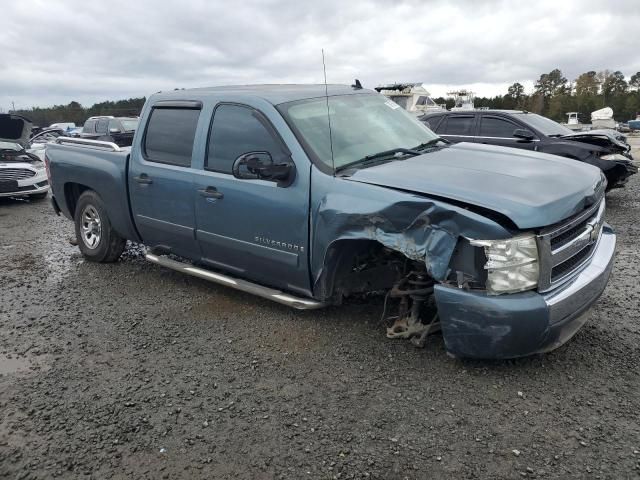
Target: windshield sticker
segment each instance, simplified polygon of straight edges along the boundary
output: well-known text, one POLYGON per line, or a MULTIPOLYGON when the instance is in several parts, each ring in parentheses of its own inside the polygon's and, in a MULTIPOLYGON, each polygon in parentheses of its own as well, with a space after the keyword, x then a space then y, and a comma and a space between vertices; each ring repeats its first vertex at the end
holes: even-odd
POLYGON ((399 105, 391 100, 389 100, 385 102, 385 106, 386 105, 390 108, 394 110, 400 107, 399 105))

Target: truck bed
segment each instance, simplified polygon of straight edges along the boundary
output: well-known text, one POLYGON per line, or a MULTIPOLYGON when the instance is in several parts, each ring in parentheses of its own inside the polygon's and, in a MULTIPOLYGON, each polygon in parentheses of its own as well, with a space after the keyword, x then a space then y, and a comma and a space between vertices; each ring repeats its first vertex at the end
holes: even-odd
POLYGON ((79 139, 66 139, 62 136, 57 142, 47 145, 46 154, 49 164, 52 192, 59 209, 66 217, 73 219, 77 198, 86 188, 95 191, 103 200, 113 227, 123 238, 140 241, 132 219, 129 202, 128 185, 128 165, 131 147, 119 147, 108 142, 90 141, 79 139))

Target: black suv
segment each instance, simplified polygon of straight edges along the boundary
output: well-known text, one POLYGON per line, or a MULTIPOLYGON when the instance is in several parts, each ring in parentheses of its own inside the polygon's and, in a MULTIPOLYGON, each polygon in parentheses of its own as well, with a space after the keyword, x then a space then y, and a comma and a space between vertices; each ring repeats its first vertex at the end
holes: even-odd
POLYGON ((84 124, 80 137, 89 139, 109 141, 114 143, 122 147, 131 145, 134 134, 138 124, 139 119, 134 117, 123 117, 102 116, 98 117, 90 117, 84 124))
POLYGON ((526 149, 557 155, 589 163, 600 168, 604 173, 608 182, 607 190, 624 186, 630 176, 637 173, 638 169, 632 162, 633 158, 630 153, 630 145, 626 143, 626 137, 612 130, 597 130, 581 132, 575 132, 556 122, 540 115, 524 111, 498 110, 469 110, 465 111, 443 111, 424 114, 418 118, 438 135, 451 142, 470 142, 526 149))

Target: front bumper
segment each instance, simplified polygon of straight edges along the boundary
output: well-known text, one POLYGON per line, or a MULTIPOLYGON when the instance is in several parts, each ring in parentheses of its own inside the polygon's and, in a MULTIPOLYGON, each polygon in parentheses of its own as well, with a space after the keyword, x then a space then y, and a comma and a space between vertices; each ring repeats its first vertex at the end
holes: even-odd
POLYGON ((588 320, 588 309, 594 304, 606 287, 613 266, 616 238, 610 227, 606 223, 591 260, 569 281, 544 295, 533 291, 507 295, 491 296, 486 293, 462 290, 442 285, 435 286, 435 296, 447 351, 457 357, 496 359, 514 358, 551 351, 568 341, 588 320))
MULTIPOLYGON (((0 197, 14 197, 25 196, 42 193, 49 191, 50 187, 48 183, 45 185, 40 186, 34 183, 34 184, 19 185, 20 190, 13 192, 0 192, 0 197)), ((42 182, 42 183, 46 182, 46 178, 42 182)))

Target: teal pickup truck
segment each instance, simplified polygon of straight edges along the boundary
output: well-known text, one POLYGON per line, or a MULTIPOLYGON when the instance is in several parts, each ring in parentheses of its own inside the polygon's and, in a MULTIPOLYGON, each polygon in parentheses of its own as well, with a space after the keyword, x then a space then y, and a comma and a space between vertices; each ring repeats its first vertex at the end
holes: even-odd
POLYGON ((146 244, 148 261, 220 284, 243 290, 298 309, 312 309, 339 303, 351 296, 375 293, 386 295, 385 310, 392 308, 388 337, 411 338, 420 345, 430 331, 441 328, 447 351, 459 357, 511 358, 552 350, 567 341, 587 320, 586 312, 604 290, 612 267, 616 236, 604 222, 606 181, 597 168, 567 159, 535 152, 475 144, 448 144, 387 98, 357 85, 265 85, 180 90, 152 95, 145 104, 131 148, 88 139, 60 138, 46 150, 55 210, 74 221, 81 253, 91 262, 117 261, 127 240, 146 244))

